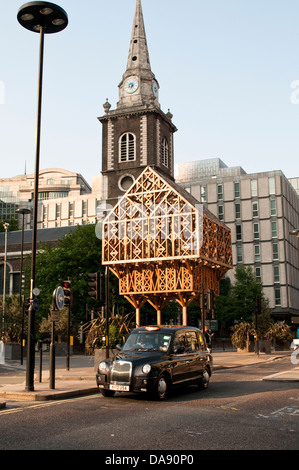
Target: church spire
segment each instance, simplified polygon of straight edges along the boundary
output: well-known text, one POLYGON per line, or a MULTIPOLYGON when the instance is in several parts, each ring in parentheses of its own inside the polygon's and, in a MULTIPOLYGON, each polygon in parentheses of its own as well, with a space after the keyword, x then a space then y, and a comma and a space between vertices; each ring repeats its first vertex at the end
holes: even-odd
POLYGON ((131 38, 129 54, 127 66, 127 71, 134 73, 134 71, 138 71, 140 69, 144 69, 151 70, 150 62, 145 29, 142 8, 141 4, 141 0, 137 0, 131 38))
POLYGON ((159 86, 151 68, 142 9, 141 0, 136 0, 136 5, 130 45, 126 71, 123 75, 122 80, 119 86, 119 101, 117 107, 121 108, 134 105, 153 105, 160 108, 158 100, 158 92, 159 86))

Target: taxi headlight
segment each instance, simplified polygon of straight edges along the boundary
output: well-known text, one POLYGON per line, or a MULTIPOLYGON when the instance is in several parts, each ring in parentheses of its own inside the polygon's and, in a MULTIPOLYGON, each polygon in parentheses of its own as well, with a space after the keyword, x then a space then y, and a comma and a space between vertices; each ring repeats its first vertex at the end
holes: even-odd
POLYGON ((151 369, 151 365, 149 364, 145 364, 144 366, 143 364, 142 371, 143 373, 147 374, 149 373, 151 369))
POLYGON ((107 364, 105 363, 107 362, 101 362, 98 367, 99 373, 107 373, 109 368, 107 364))

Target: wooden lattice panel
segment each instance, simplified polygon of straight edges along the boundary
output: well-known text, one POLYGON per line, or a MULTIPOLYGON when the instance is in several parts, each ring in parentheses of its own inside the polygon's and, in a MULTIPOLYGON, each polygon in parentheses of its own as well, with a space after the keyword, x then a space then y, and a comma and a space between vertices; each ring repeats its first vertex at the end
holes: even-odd
POLYGON ((133 186, 120 201, 104 221, 103 232, 103 264, 117 264, 166 260, 198 258, 202 240, 202 205, 194 206, 190 203, 167 183, 163 179, 158 173, 148 167, 137 180, 133 186))
POLYGON ((120 294, 128 296, 135 295, 142 295, 147 296, 157 294, 169 295, 171 298, 175 298, 177 293, 193 293, 197 296, 201 295, 202 290, 214 290, 217 296, 219 289, 219 281, 222 276, 221 271, 203 264, 191 263, 184 265, 178 262, 174 264, 170 263, 159 265, 153 265, 150 267, 144 267, 138 264, 134 267, 127 265, 120 269, 119 266, 115 267, 114 272, 119 277, 120 294))
POLYGON ((171 300, 176 300, 185 308, 191 300, 198 299, 203 290, 212 289, 218 296, 220 279, 232 266, 232 254, 230 229, 220 222, 188 193, 175 183, 148 166, 103 222, 103 263, 109 266, 119 279, 120 294, 125 295, 137 309, 147 300, 159 311, 171 300))

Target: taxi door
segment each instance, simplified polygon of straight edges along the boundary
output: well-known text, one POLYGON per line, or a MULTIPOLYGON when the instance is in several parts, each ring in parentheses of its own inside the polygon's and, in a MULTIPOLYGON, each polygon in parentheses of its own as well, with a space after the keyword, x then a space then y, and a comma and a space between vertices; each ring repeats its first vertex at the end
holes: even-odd
POLYGON ((190 352, 190 348, 188 348, 187 340, 186 335, 186 330, 181 332, 176 332, 174 340, 173 348, 172 363, 172 382, 175 384, 186 381, 191 379, 192 375, 192 371, 191 366, 193 359, 194 354, 190 352), (184 348, 181 352, 180 348, 184 348))

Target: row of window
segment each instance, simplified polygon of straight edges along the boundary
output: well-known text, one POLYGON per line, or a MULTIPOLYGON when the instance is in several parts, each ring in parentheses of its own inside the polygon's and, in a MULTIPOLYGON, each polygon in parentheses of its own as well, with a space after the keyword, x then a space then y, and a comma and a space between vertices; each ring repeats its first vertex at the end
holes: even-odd
MULTIPOLYGON (((260 239, 260 232, 259 223, 254 223, 253 226, 253 239, 256 240, 260 239)), ((276 238, 278 237, 278 233, 277 222, 272 220, 271 225, 271 236, 272 238, 276 238)), ((237 223, 236 228, 236 241, 241 241, 242 239, 242 225, 237 223)))
MULTIPOLYGON (((119 162, 128 162, 136 160, 136 136, 128 131, 120 137, 119 144, 119 162)), ((169 147, 167 139, 164 136, 161 141, 160 154, 161 162, 165 167, 169 168, 169 147)))
MULTIPOLYGON (((254 218, 258 218, 259 216, 259 206, 257 201, 253 201, 255 202, 252 202, 252 217, 254 218)), ((276 200, 271 198, 270 203, 270 216, 272 217, 277 215, 276 204, 276 200)), ((235 218, 237 219, 241 219, 241 204, 239 203, 235 203, 235 218)), ((219 220, 224 220, 224 206, 219 204, 218 209, 218 216, 219 220)))
MULTIPOLYGON (((268 177, 268 183, 269 195, 271 196, 275 195, 275 179, 274 177, 270 177, 269 179, 268 177)), ((251 180, 251 197, 258 197, 258 181, 256 180, 251 180)), ((222 201, 224 197, 223 186, 222 182, 221 183, 217 185, 217 199, 218 201, 222 201)), ((234 185, 234 198, 237 199, 241 197, 240 184, 240 182, 235 182, 234 185)), ((207 202, 207 187, 205 186, 201 186, 200 189, 201 198, 201 202, 207 202)), ((190 190, 190 187, 185 189, 190 190)))
MULTIPOLYGON (((278 243, 273 243, 272 246, 272 257, 273 261, 278 261, 279 259, 279 252, 278 243)), ((260 245, 256 244, 255 244, 253 250, 254 248, 254 261, 256 262, 260 262, 261 260, 260 245)), ((237 262, 238 264, 243 263, 243 246, 241 245, 237 245, 237 262)))
MULTIPOLYGON (((66 218, 73 218, 74 216, 74 202, 69 202, 68 205, 68 217, 66 218)), ((61 217, 61 203, 57 203, 55 209, 55 219, 60 219, 61 217)), ((81 201, 82 203, 82 216, 87 216, 87 211, 88 207, 87 205, 87 201, 81 201)), ((48 205, 43 205, 43 219, 44 221, 48 220, 48 205)))
MULTIPOLYGON (((72 179, 66 180, 61 179, 63 180, 58 181, 52 178, 50 178, 46 180, 44 179, 40 179, 39 182, 39 186, 44 186, 45 184, 50 185, 66 185, 70 186, 73 184, 73 180, 72 179)), ((34 186, 34 181, 33 179, 30 183, 30 186, 34 186)))
MULTIPOLYGON (((251 180, 251 197, 258 197, 258 181, 256 180, 251 180)), ((275 195, 275 179, 274 177, 270 177, 269 179, 268 177, 268 183, 269 195, 275 195)), ((235 182, 234 185, 234 195, 235 199, 239 198, 241 197, 240 188, 240 182, 235 182)), ((223 184, 218 184, 217 187, 217 197, 218 201, 223 200, 223 184)), ((206 188, 205 186, 202 186, 202 192, 201 190, 202 197, 204 197, 205 199, 202 199, 202 202, 206 202, 206 188)))

